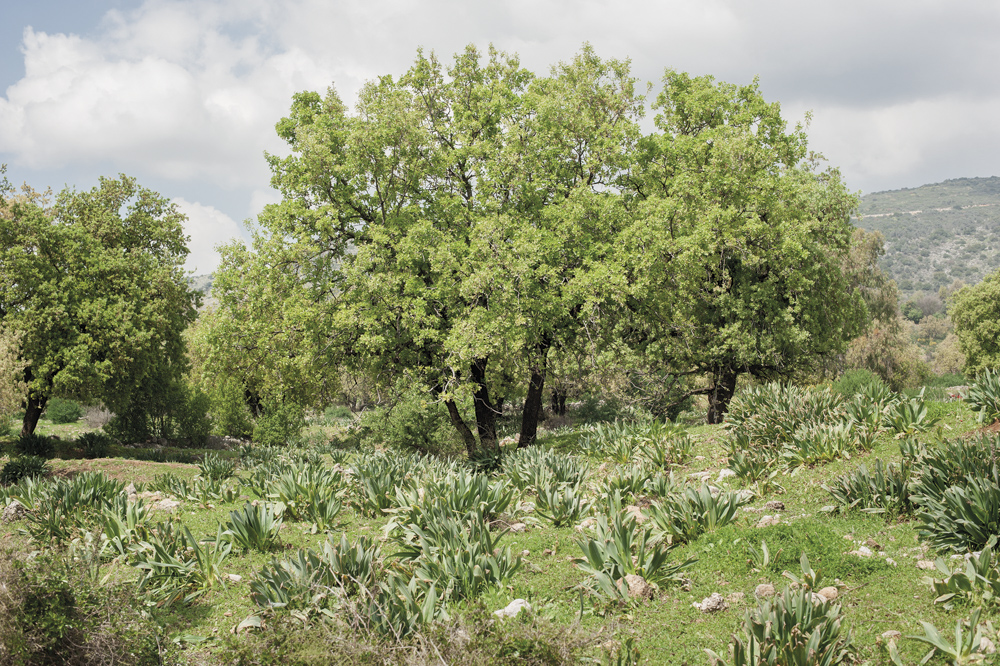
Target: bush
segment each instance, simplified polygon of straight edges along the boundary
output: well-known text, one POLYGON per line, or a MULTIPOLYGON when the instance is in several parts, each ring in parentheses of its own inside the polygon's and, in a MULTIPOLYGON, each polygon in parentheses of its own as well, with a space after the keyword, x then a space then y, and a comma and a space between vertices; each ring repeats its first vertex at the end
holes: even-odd
POLYGON ((868 385, 874 383, 884 383, 879 377, 867 369, 853 369, 846 372, 832 384, 832 389, 841 395, 846 398, 851 398, 861 392, 868 385))
POLYGON ((24 478, 30 478, 40 477, 46 475, 49 471, 46 460, 44 458, 36 456, 20 456, 6 463, 0 472, 0 484, 5 485, 11 485, 17 483, 24 478))
POLYGON ((96 432, 88 432, 78 438, 76 442, 78 447, 82 449, 85 458, 91 459, 106 457, 113 443, 112 438, 102 433, 96 432))
POLYGON ((342 421, 354 419, 353 413, 348 407, 340 405, 330 405, 324 411, 323 420, 328 426, 339 425, 342 421))
POLYGON ((79 404, 75 401, 57 398, 53 398, 48 403, 45 412, 45 416, 53 423, 60 424, 64 424, 76 422, 84 414, 79 404))
POLYGON ((991 423, 1000 417, 1000 371, 996 372, 986 369, 977 377, 975 382, 969 389, 965 402, 969 403, 972 410, 977 412, 977 418, 980 423, 991 423))
POLYGON ((141 389, 131 396, 124 406, 115 410, 117 415, 108 422, 104 428, 107 433, 124 442, 143 442, 155 437, 176 441, 185 440, 190 446, 199 446, 204 444, 211 430, 211 423, 208 418, 209 398, 199 390, 178 379, 167 379, 162 382, 149 380, 141 389))
POLYGON ((267 406, 254 425, 252 440, 256 443, 265 446, 284 446, 296 440, 305 424, 304 411, 303 407, 292 402, 279 403, 275 402, 267 406))
POLYGON ((418 385, 405 389, 393 405, 374 409, 363 413, 359 422, 362 443, 371 446, 388 446, 421 453, 452 454, 462 451, 464 447, 451 421, 444 405, 434 400, 423 388, 418 385))
POLYGON ((54 443, 50 438, 36 434, 21 434, 15 443, 15 451, 22 456, 35 456, 47 459, 52 457, 54 452, 54 443))

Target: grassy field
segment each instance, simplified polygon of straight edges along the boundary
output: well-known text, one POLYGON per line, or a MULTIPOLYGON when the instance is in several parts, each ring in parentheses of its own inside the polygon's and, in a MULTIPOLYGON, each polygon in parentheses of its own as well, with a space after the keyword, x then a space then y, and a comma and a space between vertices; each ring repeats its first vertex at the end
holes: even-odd
MULTIPOLYGON (((493 526, 495 531, 520 523, 500 538, 500 547, 523 555, 522 567, 501 586, 491 586, 473 598, 447 603, 447 619, 398 643, 360 632, 342 615, 324 623, 316 614, 296 616, 280 610, 264 611, 251 600, 251 582, 271 560, 293 557, 302 549, 319 550, 328 537, 356 542, 362 535, 380 544, 384 571, 404 568, 393 556, 402 547, 398 533, 386 534, 391 515, 368 517, 352 502, 357 479, 344 486, 344 506, 327 530, 316 530, 311 521, 284 521, 277 544, 268 552, 232 550, 219 570, 228 577, 187 604, 148 607, 181 663, 327 663, 332 660, 380 663, 387 660, 438 663, 556 663, 592 659, 599 663, 708 664, 707 648, 724 656, 747 611, 756 606, 755 589, 764 583, 780 590, 790 582, 783 572, 798 574, 802 553, 823 576, 823 585, 837 586, 846 629, 851 632, 860 663, 890 664, 883 632, 923 635, 920 621, 930 622, 950 637, 957 620, 968 617, 973 607, 959 603, 950 611, 938 604, 916 561, 935 557, 918 538, 918 522, 911 518, 892 519, 857 511, 829 511, 834 502, 824 486, 863 463, 900 460, 897 438, 884 431, 870 450, 776 476, 778 486, 741 507, 735 521, 670 549, 669 562, 696 561, 675 581, 662 582, 652 599, 622 603, 597 599, 581 590, 589 576, 572 560, 583 554, 578 543, 592 531, 581 527, 583 517, 556 528, 524 502, 538 502, 533 490, 521 492, 493 526), (517 599, 527 599, 534 612, 502 621, 490 613, 517 599), (694 606, 715 592, 726 598, 726 610, 706 614, 694 606), (263 620, 266 628, 235 632, 240 622, 255 615, 263 620), (874 552, 870 558, 847 554, 864 546, 874 552), (764 543, 771 561, 761 561, 764 543), (767 502, 780 502, 781 508, 766 508, 767 502)), ((676 482, 698 487, 704 478, 725 492, 755 487, 734 477, 718 479, 728 463, 727 433, 720 426, 698 426, 687 429, 694 446, 684 461, 670 468, 676 482)), ((162 474, 193 483, 200 471, 196 465, 115 459, 53 459, 50 465, 54 478, 70 478, 83 472, 97 472, 140 487, 154 487, 162 474)), ((183 499, 174 513, 154 515, 153 520, 176 520, 200 539, 213 539, 232 513, 258 497, 243 483, 259 472, 243 469, 229 482, 234 490, 230 499, 183 499)), ((935 429, 918 437, 928 442, 973 432, 979 424, 963 402, 929 403, 929 409, 941 419, 935 429)), ((602 481, 622 466, 593 457, 585 488, 596 515, 606 510, 602 481)), ((44 548, 24 533, 24 520, 1 527, 8 560, 44 548)), ((538 446, 576 455, 585 427, 545 434, 538 446)), ((140 572, 128 561, 104 559, 94 580, 117 582, 138 580, 140 572)), ((897 640, 903 664, 919 663, 929 646, 914 640, 897 640)), ((43 424, 39 431, 71 440, 83 427, 43 424)), ((332 451, 347 469, 359 453, 344 454, 321 445, 323 465, 333 467, 332 451)), ((995 606, 987 606, 982 620, 997 620, 995 606)), ((625 498, 641 514, 645 499, 625 498)), ((938 654, 930 664, 952 663, 938 654)), ((72 446, 62 447, 70 458, 72 446)))

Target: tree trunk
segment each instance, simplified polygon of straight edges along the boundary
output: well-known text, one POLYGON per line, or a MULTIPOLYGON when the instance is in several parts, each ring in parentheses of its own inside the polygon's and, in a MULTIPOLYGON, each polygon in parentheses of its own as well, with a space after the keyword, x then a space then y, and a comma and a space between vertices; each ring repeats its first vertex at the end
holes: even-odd
POLYGON ((477 387, 474 396, 474 405, 477 429, 481 448, 486 449, 497 449, 497 430, 496 423, 498 411, 490 399, 489 392, 486 382, 486 375, 487 357, 474 360, 471 367, 471 376, 477 387))
POLYGON ((40 396, 34 392, 29 392, 26 404, 21 433, 23 435, 28 435, 33 434, 37 426, 38 421, 44 409, 48 399, 46 396, 40 396))
POLYGON ((538 348, 539 354, 537 363, 532 369, 529 385, 522 412, 522 420, 518 444, 518 448, 523 448, 531 445, 535 442, 537 434, 537 428, 542 412, 544 383, 547 369, 547 353, 551 343, 546 339, 538 348))
POLYGON ((707 421, 710 424, 722 423, 728 410, 729 403, 735 392, 738 373, 729 369, 719 369, 715 374, 713 390, 708 394, 709 402, 707 421))
POLYGON ((565 416, 566 412, 566 394, 553 386, 551 393, 551 407, 553 415, 561 416, 565 416))
POLYGON ((468 456, 471 457, 475 455, 476 451, 476 437, 461 416, 454 400, 446 400, 445 403, 452 423, 459 432, 466 446, 468 456))

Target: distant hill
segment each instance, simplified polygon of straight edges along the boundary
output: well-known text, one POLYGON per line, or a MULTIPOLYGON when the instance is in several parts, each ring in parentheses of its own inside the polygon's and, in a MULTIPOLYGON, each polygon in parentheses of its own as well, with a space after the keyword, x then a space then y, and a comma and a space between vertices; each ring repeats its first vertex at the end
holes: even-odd
POLYGON ((200 292, 206 297, 210 295, 214 279, 214 273, 212 274, 191 276, 188 280, 190 285, 193 290, 200 292))
POLYGON ((886 238, 886 253, 882 261, 882 269, 896 282, 904 299, 917 291, 934 292, 958 279, 968 284, 977 283, 987 274, 1000 267, 1000 177, 956 179, 915 188, 873 193, 863 196, 860 207, 861 218, 855 224, 869 231, 880 231, 886 238))

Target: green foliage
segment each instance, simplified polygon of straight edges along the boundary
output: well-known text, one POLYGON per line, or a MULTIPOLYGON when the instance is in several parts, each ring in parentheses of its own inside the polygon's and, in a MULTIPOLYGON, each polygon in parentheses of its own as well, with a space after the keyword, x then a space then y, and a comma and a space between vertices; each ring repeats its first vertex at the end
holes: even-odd
POLYGON ((0 473, 0 484, 5 485, 10 485, 15 484, 26 478, 36 478, 44 476, 50 472, 45 458, 39 456, 23 455, 14 458, 5 463, 0 473))
POLYGON ((59 398, 51 398, 46 406, 45 417, 54 423, 59 424, 64 424, 76 422, 82 415, 82 409, 76 401, 59 398))
POLYGON ((245 551, 250 550, 261 552, 266 552, 273 548, 278 541, 280 531, 283 521, 282 512, 280 506, 268 503, 259 503, 255 505, 247 503, 241 511, 231 511, 229 519, 226 523, 224 535, 230 538, 234 544, 245 551))
POLYGON ((682 571, 694 563, 690 560, 678 565, 668 563, 669 547, 654 538, 652 527, 639 527, 634 517, 616 513, 609 519, 604 516, 597 516, 595 537, 582 537, 576 542, 584 556, 573 560, 579 569, 590 576, 583 586, 599 597, 618 602, 628 598, 628 588, 624 580, 628 574, 639 575, 652 584, 661 584, 669 580, 679 580, 682 571))
POLYGON ((226 587, 222 565, 232 550, 232 542, 226 538, 220 524, 214 539, 205 541, 197 540, 186 526, 180 534, 161 522, 150 532, 149 538, 139 543, 134 552, 134 566, 144 573, 139 583, 139 589, 148 593, 155 600, 165 607, 178 602, 186 605, 209 590, 226 587))
POLYGON ((198 465, 200 476, 205 479, 213 481, 220 481, 231 478, 235 475, 237 466, 236 461, 230 458, 222 457, 214 453, 207 453, 198 465))
POLYGON ((576 521, 589 512, 591 507, 581 490, 580 486, 567 483, 557 483, 540 489, 536 499, 536 513, 556 527, 560 527, 576 521))
POLYGON ((964 401, 968 403, 973 411, 977 412, 977 420, 981 423, 991 423, 1000 417, 1000 371, 993 371, 987 369, 977 376, 975 382, 970 386, 964 401))
POLYGON ((17 454, 24 456, 34 456, 48 459, 53 456, 55 449, 54 443, 52 439, 48 437, 35 434, 21 434, 15 442, 14 449, 17 454))
POLYGON ((275 402, 267 406, 254 425, 252 438, 254 442, 262 446, 283 446, 297 439, 301 430, 305 425, 304 408, 292 402, 275 402))
POLYGON ((847 371, 842 375, 833 383, 831 388, 846 399, 849 399, 862 392, 864 388, 873 383, 883 383, 879 377, 870 371, 865 369, 853 369, 847 371))
MULTIPOLYGON (((950 642, 939 632, 935 626, 927 622, 920 621, 925 634, 921 636, 914 635, 905 637, 931 645, 931 649, 921 662, 926 664, 937 652, 951 660, 952 666, 963 666, 967 664, 982 663, 986 660, 983 638, 983 628, 979 621, 982 609, 976 609, 967 620, 960 619, 956 621, 954 632, 954 642, 950 642)), ((893 647, 890 643, 890 655, 895 665, 902 666, 901 660, 893 647)), ((995 636, 992 625, 988 624, 986 628, 987 632, 995 636)))
POLYGON ((935 563, 936 570, 945 577, 938 580, 928 576, 924 580, 930 584, 936 596, 935 603, 942 603, 947 610, 952 610, 955 600, 961 600, 979 607, 1000 604, 1000 564, 994 558, 993 549, 997 543, 995 537, 978 553, 969 553, 963 563, 953 570, 942 558, 938 558, 935 563))
POLYGON ((0 282, 8 287, 0 294, 0 310, 5 313, 4 324, 20 332, 20 356, 29 363, 25 427, 33 432, 39 408, 56 393, 100 398, 112 411, 123 415, 142 389, 165 378, 177 378, 183 369, 181 332, 195 317, 198 296, 189 289, 182 266, 188 253, 182 224, 184 218, 175 205, 126 176, 115 179, 101 178, 98 187, 86 192, 61 191, 51 208, 44 207, 37 196, 10 197, 7 191, 0 192, 0 204, 5 219, 13 220, 0 240, 0 282))
POLYGON ((793 472, 802 468, 819 464, 832 462, 844 458, 850 458, 850 451, 857 444, 849 425, 841 423, 834 425, 824 424, 801 427, 794 431, 784 446, 780 456, 786 467, 793 472))
POLYGON ((866 464, 862 464, 854 471, 840 477, 830 486, 824 485, 824 489, 828 491, 838 505, 848 510, 855 509, 868 513, 886 514, 887 520, 912 514, 915 508, 910 499, 909 485, 913 464, 912 460, 904 459, 901 464, 891 463, 886 464, 880 459, 876 459, 870 473, 866 464))
POLYGON ((363 456, 353 464, 352 470, 358 482, 353 500, 359 511, 368 516, 380 516, 385 510, 395 506, 397 489, 413 488, 413 480, 409 477, 411 461, 404 458, 381 455, 363 456))
MULTIPOLYGON (((827 666, 856 663, 858 654, 850 633, 842 631, 842 609, 840 604, 825 600, 817 602, 808 588, 790 589, 786 588, 772 600, 765 600, 747 613, 743 621, 740 634, 732 636, 732 665, 737 666, 827 666)), ((711 650, 706 650, 715 663, 725 665, 729 663, 711 650)))
POLYGON ((503 472, 521 492, 530 488, 537 490, 555 484, 581 484, 587 477, 589 466, 586 462, 576 457, 558 453, 552 450, 536 446, 517 449, 504 457, 502 465, 503 472))
POLYGON ((388 510, 394 515, 386 530, 399 526, 404 529, 412 525, 423 527, 429 525, 443 515, 461 516, 471 513, 484 517, 487 521, 494 520, 510 506, 516 494, 516 488, 505 479, 493 481, 488 476, 460 470, 450 471, 439 478, 425 478, 420 488, 412 484, 398 485, 395 490, 395 505, 399 508, 388 510))
POLYGON ((897 438, 911 437, 919 433, 927 432, 937 423, 938 419, 930 417, 922 394, 917 398, 898 402, 887 410, 885 414, 885 420, 887 424, 896 434, 897 438))
POLYGON ((354 414, 349 407, 341 405, 330 405, 324 410, 323 415, 324 422, 329 426, 339 425, 354 418, 354 414))
POLYGON ((982 282, 973 287, 964 287, 954 294, 949 310, 965 361, 964 371, 967 376, 975 376, 987 369, 1000 369, 1000 270, 996 270, 985 277, 982 282))
POLYGON ((191 446, 199 446, 205 443, 212 426, 208 418, 209 398, 199 390, 191 387, 183 379, 171 378, 168 373, 151 378, 129 396, 128 403, 119 408, 115 417, 103 427, 106 432, 124 442, 142 442, 154 437, 183 442, 191 446))
POLYGON ((114 442, 111 437, 101 432, 95 431, 91 431, 79 436, 76 441, 76 445, 82 450, 85 458, 89 459, 102 458, 107 456, 114 442))
POLYGON ((746 497, 739 492, 718 492, 714 497, 707 485, 703 484, 699 490, 688 487, 678 494, 667 495, 649 506, 647 510, 651 521, 661 535, 670 543, 682 543, 692 540, 704 532, 711 531, 729 524, 735 520, 739 507, 747 501, 746 497))
POLYGON ((450 420, 444 404, 433 399, 429 392, 418 386, 410 386, 391 406, 381 407, 364 412, 359 419, 359 429, 363 443, 373 447, 387 446, 422 454, 430 453, 445 454, 461 451, 461 442, 450 420))
POLYGON ((295 521, 310 521, 316 530, 325 530, 331 528, 342 507, 342 500, 345 494, 343 475, 330 468, 316 464, 306 463, 297 463, 290 466, 265 482, 265 493, 268 498, 279 503, 280 509, 288 519, 295 521))

